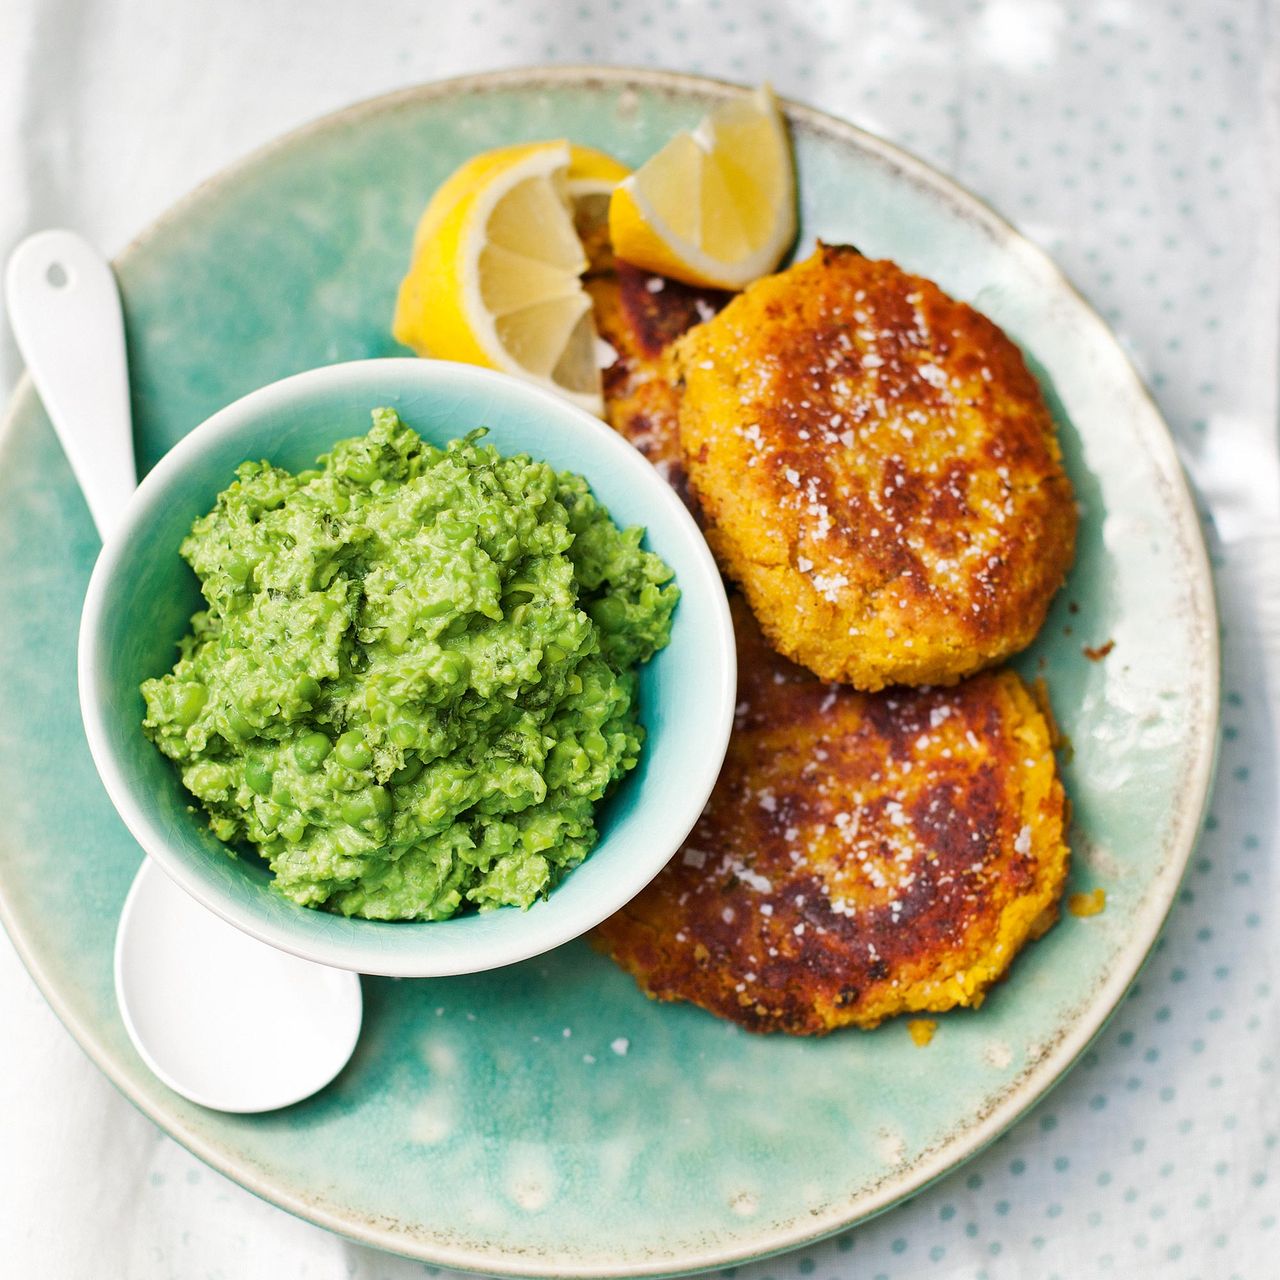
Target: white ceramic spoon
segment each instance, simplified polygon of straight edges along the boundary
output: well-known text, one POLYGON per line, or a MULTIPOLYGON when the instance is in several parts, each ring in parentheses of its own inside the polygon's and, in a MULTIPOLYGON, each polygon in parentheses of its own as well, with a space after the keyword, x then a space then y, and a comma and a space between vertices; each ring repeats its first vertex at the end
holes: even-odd
MULTIPOLYGON (((166 1085, 196 1103, 223 1111, 247 1113, 274 1110, 312 1095, 335 1077, 353 1053, 363 1019, 360 977, 288 955, 244 934, 197 903, 145 858, 126 899, 117 931, 114 965, 116 993, 124 1024, 142 1059, 166 1085)), ((112 535, 136 485, 124 329, 119 294, 110 266, 83 238, 67 230, 48 230, 29 237, 11 254, 6 275, 7 309, 29 373, 59 437, 104 543, 112 535)))

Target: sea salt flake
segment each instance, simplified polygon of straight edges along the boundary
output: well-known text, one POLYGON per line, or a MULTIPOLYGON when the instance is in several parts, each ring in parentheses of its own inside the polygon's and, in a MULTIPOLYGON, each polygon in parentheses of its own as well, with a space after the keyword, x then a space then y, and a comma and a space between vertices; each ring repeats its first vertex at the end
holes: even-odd
POLYGON ((732 869, 738 880, 760 893, 771 893, 773 886, 767 878, 740 864, 735 864, 732 869))

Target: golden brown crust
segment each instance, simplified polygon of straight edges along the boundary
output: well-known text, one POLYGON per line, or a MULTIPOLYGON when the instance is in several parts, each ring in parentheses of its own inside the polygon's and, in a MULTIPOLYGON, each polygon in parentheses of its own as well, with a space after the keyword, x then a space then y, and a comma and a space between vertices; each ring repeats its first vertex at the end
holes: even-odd
POLYGON ((1045 721, 1019 677, 1009 670, 983 674, 949 689, 894 690, 872 695, 820 682, 771 651, 739 596, 732 601, 739 648, 739 703, 726 763, 709 804, 686 844, 648 889, 598 929, 605 948, 654 998, 692 1002, 754 1030, 818 1035, 844 1025, 871 1027, 892 1015, 978 1004, 1024 944, 1056 920, 1069 857, 1064 841, 1065 805, 1045 721))
POLYGON ((778 649, 823 677, 872 691, 888 684, 948 684, 1030 644, 1073 558, 1076 512, 1048 409, 1016 346, 989 319, 890 262, 867 260, 848 247, 822 246, 806 261, 754 284, 711 321, 691 330, 672 349, 685 388, 679 406, 679 431, 692 488, 707 519, 707 534, 725 569, 740 583, 763 627, 778 649))
POLYGON ((618 355, 603 372, 607 422, 641 451, 692 508, 693 504, 678 437, 677 418, 680 394, 668 353, 669 344, 693 326, 715 315, 731 296, 720 291, 699 289, 638 269, 618 259, 610 271, 588 277, 585 285, 592 298, 597 332, 618 355))

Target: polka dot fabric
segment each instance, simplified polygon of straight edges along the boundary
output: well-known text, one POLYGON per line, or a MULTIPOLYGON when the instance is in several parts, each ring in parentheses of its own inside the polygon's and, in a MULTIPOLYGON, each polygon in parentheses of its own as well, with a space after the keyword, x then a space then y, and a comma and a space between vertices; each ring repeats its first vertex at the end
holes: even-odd
MULTIPOLYGON (((879 1219, 820 1245, 725 1273, 746 1280, 981 1280, 1159 1276, 1177 1280, 1268 1280, 1280 1273, 1280 886, 1275 743, 1280 665, 1280 484, 1275 435, 1280 213, 1275 170, 1279 68, 1276 14, 1262 1, 810 0, 804 3, 471 0, 448 8, 387 0, 376 11, 319 0, 288 31, 305 56, 246 87, 293 12, 286 4, 226 5, 199 19, 158 3, 92 5, 96 59, 77 94, 59 96, 31 70, 56 41, 36 0, 20 0, 6 16, 16 35, 0 54, 1 179, 20 199, 0 217, 0 249, 31 227, 70 219, 111 248, 207 171, 304 118, 383 89, 464 71, 543 61, 653 64, 755 82, 842 115, 912 150, 986 199, 1050 252, 1115 329, 1162 405, 1202 502, 1217 575, 1224 639, 1223 748, 1211 815, 1172 916, 1143 974, 1086 1057, 1045 1101, 973 1162, 879 1219), (177 48, 200 49, 198 74, 174 111, 156 96, 172 88, 177 48), (112 151, 130 182, 106 183, 94 168, 112 151), (93 190, 119 193, 98 207, 93 190)), ((234 1276, 241 1280, 344 1276, 384 1280, 441 1272, 354 1247, 272 1209, 204 1168, 115 1098, 62 1035, 6 949, 0 971, 4 1015, 23 1047, 0 1102, 24 1115, 0 1154, 3 1251, 21 1274, 87 1274, 48 1260, 90 1259, 96 1277, 234 1276), (53 1102, 47 1080, 58 1080, 69 1110, 53 1102)), ((0 356, 0 390, 12 386, 18 365, 6 333, 0 356)))

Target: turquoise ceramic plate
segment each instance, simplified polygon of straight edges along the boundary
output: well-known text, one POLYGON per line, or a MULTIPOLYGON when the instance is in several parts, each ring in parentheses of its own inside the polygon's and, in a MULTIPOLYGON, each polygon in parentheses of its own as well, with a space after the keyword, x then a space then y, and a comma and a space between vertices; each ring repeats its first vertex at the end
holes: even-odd
MULTIPOLYGON (((367 980, 365 1033, 350 1067, 320 1097, 276 1115, 233 1118, 188 1105, 156 1082, 130 1048, 112 1000, 110 956, 115 920, 140 857, 97 780, 80 727, 74 678, 77 617, 97 545, 90 518, 30 388, 18 392, 0 442, 0 899, 6 924, 45 994, 95 1061, 142 1110, 210 1164, 283 1207, 355 1238, 434 1262, 496 1273, 541 1275, 670 1273, 727 1263, 795 1245, 868 1217, 938 1176, 987 1142, 1055 1082, 1098 1030, 1153 945, 1195 838, 1214 755, 1217 683, 1216 631, 1210 583, 1196 519, 1165 428, 1114 340, 1044 256, 973 199, 916 161, 837 120, 793 107, 804 243, 818 236, 893 257, 985 310, 1023 344, 1053 403, 1084 515, 1077 565, 1023 671, 1045 677, 1075 753, 1064 772, 1074 807, 1072 888, 1106 887, 1107 911, 1089 920, 1069 917, 1026 953, 980 1011, 948 1015, 928 1048, 915 1048, 902 1024, 815 1041, 753 1037, 692 1008, 655 1005, 583 942, 505 971, 437 981, 367 980), (1087 661, 1081 646, 1115 642, 1105 661, 1087 661)), ((130 332, 139 461, 146 468, 197 422, 242 393, 294 371, 333 361, 393 353, 387 325, 416 216, 440 179, 475 150, 517 140, 568 135, 637 163, 731 89, 702 80, 647 72, 559 69, 505 73, 422 88, 355 108, 284 140, 199 191, 134 245, 118 263, 130 332)))

